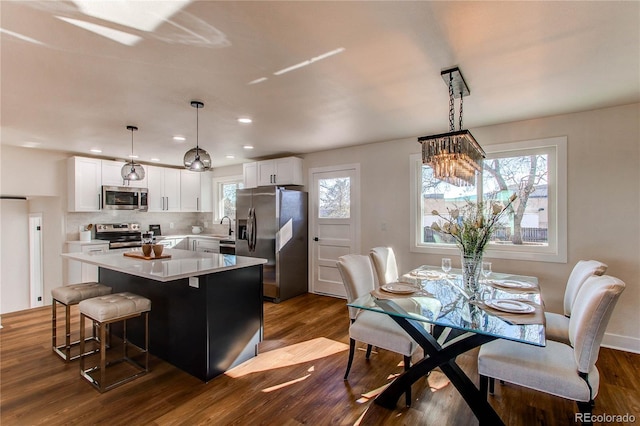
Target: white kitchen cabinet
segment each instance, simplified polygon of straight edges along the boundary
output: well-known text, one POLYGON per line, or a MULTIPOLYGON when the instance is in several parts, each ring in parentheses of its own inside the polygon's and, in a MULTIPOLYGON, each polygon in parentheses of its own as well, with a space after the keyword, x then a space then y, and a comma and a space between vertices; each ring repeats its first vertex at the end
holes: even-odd
POLYGON ((243 186, 245 189, 254 188, 258 187, 258 177, 257 173, 258 167, 258 162, 254 162, 250 163, 243 163, 243 186))
POLYGON ((220 253, 220 242, 221 241, 207 238, 189 237, 189 241, 190 245, 189 250, 199 252, 216 253, 220 253))
POLYGON ((164 237, 156 242, 162 245, 166 248, 185 249, 189 249, 188 241, 188 237, 164 237))
POLYGON ((180 184, 181 177, 179 169, 168 168, 155 166, 146 166, 146 172, 148 192, 148 211, 153 212, 175 212, 180 211, 181 206, 180 201, 181 196, 180 191, 181 191, 180 184))
POLYGON ((102 183, 101 174, 101 160, 97 159, 80 157, 72 157, 67 160, 68 202, 68 212, 91 212, 100 211, 101 207, 101 187, 102 183))
MULTIPOLYGON (((98 282, 98 267, 94 265, 89 264, 72 260, 67 260, 67 285, 88 282, 98 282)), ((109 249, 109 244, 105 242, 95 240, 86 242, 76 241, 67 242, 67 253, 74 253, 81 252, 84 253, 96 253, 107 252, 109 249)))
POLYGON ((194 172, 187 170, 180 170, 180 203, 182 212, 212 212, 212 176, 210 172, 194 172))
POLYGON ((258 186, 283 185, 303 185, 302 166, 302 159, 295 157, 287 157, 278 159, 266 160, 257 162, 257 170, 258 186))
POLYGON ((141 188, 147 188, 147 166, 143 166, 145 173, 145 178, 137 181, 127 181, 122 178, 121 170, 125 163, 124 161, 119 161, 101 160, 102 180, 102 186, 127 186, 141 188))

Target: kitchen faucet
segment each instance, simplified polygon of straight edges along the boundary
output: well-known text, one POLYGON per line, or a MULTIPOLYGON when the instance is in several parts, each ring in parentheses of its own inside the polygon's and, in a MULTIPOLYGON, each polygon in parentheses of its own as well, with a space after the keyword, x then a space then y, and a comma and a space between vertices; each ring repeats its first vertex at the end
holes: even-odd
POLYGON ((220 224, 222 224, 224 219, 227 218, 229 223, 229 228, 228 235, 231 236, 233 232, 232 227, 232 223, 230 217, 226 216, 225 216, 221 219, 220 224))

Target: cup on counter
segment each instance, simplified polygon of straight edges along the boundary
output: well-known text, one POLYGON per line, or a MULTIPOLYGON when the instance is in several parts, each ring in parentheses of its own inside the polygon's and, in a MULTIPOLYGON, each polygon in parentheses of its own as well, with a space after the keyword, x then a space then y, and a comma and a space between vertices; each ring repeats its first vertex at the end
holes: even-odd
POLYGON ((152 251, 152 245, 150 244, 143 244, 142 247, 142 251, 144 256, 149 257, 152 251))
POLYGON ((158 257, 162 255, 163 250, 164 246, 160 244, 153 244, 152 247, 153 252, 155 257, 158 257))

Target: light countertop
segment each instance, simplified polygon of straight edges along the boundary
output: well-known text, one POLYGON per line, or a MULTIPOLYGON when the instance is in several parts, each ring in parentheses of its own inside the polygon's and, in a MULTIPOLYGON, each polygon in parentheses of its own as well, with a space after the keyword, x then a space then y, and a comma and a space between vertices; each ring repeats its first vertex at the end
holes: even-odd
POLYGON ((106 252, 80 253, 65 253, 61 255, 66 258, 98 266, 104 268, 157 281, 164 282, 236 269, 258 265, 267 263, 266 259, 211 253, 206 253, 175 249, 165 249, 162 255, 169 254, 172 258, 146 260, 128 257, 123 255, 124 252, 136 251, 142 252, 138 249, 119 249, 106 252))

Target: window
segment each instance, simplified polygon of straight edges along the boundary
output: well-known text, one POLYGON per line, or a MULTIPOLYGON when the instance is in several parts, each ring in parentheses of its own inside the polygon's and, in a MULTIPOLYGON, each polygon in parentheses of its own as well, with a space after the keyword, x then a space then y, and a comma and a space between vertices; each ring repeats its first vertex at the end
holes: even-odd
POLYGON ((232 176, 230 177, 216 178, 213 180, 214 194, 214 214, 213 221, 219 221, 222 217, 226 216, 230 217, 232 221, 235 221, 236 215, 236 190, 243 188, 243 176, 232 176))
POLYGON ((325 219, 346 219, 350 218, 350 177, 339 178, 319 179, 318 183, 319 197, 319 206, 318 217, 325 219))
POLYGON ((431 167, 422 165, 420 154, 411 155, 411 201, 412 251, 428 253, 450 254, 459 252, 454 242, 430 229, 431 224, 440 220, 430 212, 436 210, 445 216, 448 211, 464 205, 466 201, 505 201, 514 191, 518 197, 513 206, 512 214, 504 217, 499 227, 497 227, 485 252, 485 257, 561 262, 566 262, 566 137, 495 145, 484 147, 487 154, 481 173, 475 187, 457 187, 434 179, 431 167))

